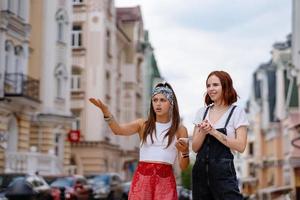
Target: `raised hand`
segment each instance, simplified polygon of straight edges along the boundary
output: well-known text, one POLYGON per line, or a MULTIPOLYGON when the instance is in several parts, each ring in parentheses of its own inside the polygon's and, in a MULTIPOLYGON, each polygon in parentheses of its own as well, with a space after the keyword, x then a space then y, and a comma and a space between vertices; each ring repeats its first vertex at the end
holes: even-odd
POLYGON ((109 110, 106 104, 103 103, 100 99, 90 98, 89 97, 89 101, 101 110, 105 116, 108 115, 109 115, 109 110))

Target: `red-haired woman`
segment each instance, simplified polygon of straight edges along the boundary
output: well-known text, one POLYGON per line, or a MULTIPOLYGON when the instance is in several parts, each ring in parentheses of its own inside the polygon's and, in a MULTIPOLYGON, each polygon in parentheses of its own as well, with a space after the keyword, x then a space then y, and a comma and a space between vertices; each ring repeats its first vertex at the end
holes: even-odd
POLYGON ((170 84, 166 83, 160 83, 153 89, 148 119, 138 119, 127 124, 119 124, 113 117, 108 108, 103 102, 98 99, 90 98, 89 100, 102 111, 105 120, 108 124, 114 134, 128 136, 138 133, 141 141, 140 150, 140 157, 138 165, 133 178, 129 194, 129 200, 177 200, 176 184, 172 168, 178 155, 179 162, 181 169, 187 168, 189 161, 188 134, 186 128, 180 124, 180 118, 176 96, 170 84))
POLYGON ((194 121, 195 125, 193 136, 192 147, 193 151, 197 153, 196 161, 193 167, 192 176, 192 181, 193 199, 198 200, 215 200, 219 199, 226 200, 242 200, 243 198, 239 190, 233 160, 234 159, 232 151, 237 151, 242 153, 245 149, 247 140, 247 126, 249 125, 245 111, 241 108, 232 104, 237 101, 237 94, 233 86, 232 80, 229 74, 223 71, 213 71, 208 76, 206 83, 207 92, 205 98, 206 107, 201 108, 197 113, 194 121))

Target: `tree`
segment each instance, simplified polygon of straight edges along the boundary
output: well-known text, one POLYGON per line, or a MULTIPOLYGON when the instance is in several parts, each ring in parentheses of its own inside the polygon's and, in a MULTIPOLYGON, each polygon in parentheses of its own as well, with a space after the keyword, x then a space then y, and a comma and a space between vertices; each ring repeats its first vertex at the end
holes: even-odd
POLYGON ((182 185, 184 188, 191 189, 192 177, 192 167, 194 167, 190 164, 187 168, 187 169, 181 172, 182 185))

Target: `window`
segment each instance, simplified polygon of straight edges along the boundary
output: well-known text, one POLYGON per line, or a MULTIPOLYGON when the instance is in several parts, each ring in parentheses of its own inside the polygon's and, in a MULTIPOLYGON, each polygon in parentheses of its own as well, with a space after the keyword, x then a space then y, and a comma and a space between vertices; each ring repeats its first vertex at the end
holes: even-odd
POLYGON ((22 62, 23 52, 23 48, 20 46, 16 46, 15 49, 15 72, 18 73, 22 73, 22 62))
POLYGON ((13 1, 9 0, 7 2, 8 6, 7 4, 8 8, 8 10, 12 12, 13 12, 13 1))
POLYGON ((21 46, 16 46, 15 49, 15 63, 14 72, 15 74, 13 78, 16 80, 14 80, 17 85, 16 84, 16 88, 15 88, 17 93, 21 93, 22 92, 23 80, 23 73, 22 58, 23 50, 21 46))
POLYGON ((111 47, 110 42, 111 38, 110 31, 107 30, 106 35, 106 49, 108 58, 111 58, 111 47))
POLYGON ((110 94, 111 96, 111 76, 109 71, 106 71, 106 102, 109 106, 111 102, 110 94))
POLYGON ((254 147, 252 146, 254 146, 253 142, 250 142, 249 145, 249 155, 252 156, 254 155, 254 147))
POLYGON ((56 86, 56 97, 62 99, 64 99, 66 91, 67 72, 66 69, 63 64, 59 64, 56 68, 55 70, 56 86))
POLYGON ((66 27, 68 23, 67 17, 67 12, 63 9, 59 9, 56 14, 57 28, 57 40, 61 42, 65 42, 65 33, 66 27))
POLYGON ((80 130, 80 126, 81 126, 80 120, 81 110, 72 110, 72 113, 74 117, 75 115, 75 120, 72 124, 72 130, 80 130))
POLYGON ((78 4, 82 4, 83 2, 83 0, 73 0, 73 4, 75 5, 78 4))
POLYGON ((81 82, 81 70, 79 68, 73 67, 72 70, 71 88, 71 90, 72 92, 79 91, 82 89, 81 82))
POLYGON ((64 25, 63 24, 59 22, 58 25, 58 35, 57 38, 58 36, 58 41, 64 41, 64 25))
POLYGON ((54 155, 56 155, 59 159, 63 160, 64 156, 64 151, 63 153, 64 148, 64 144, 63 135, 60 133, 55 133, 54 136, 54 155))
POLYGON ((9 70, 12 71, 11 68, 13 67, 10 67, 10 64, 12 60, 14 55, 13 54, 13 45, 11 41, 6 41, 5 46, 5 53, 6 51, 5 60, 5 73, 9 73, 9 70))
POLYGON ((18 0, 17 3, 17 14, 18 16, 23 18, 24 16, 23 12, 25 8, 23 2, 24 4, 24 0, 18 0))
POLYGON ((73 25, 72 34, 72 46, 73 48, 77 48, 82 47, 82 29, 81 25, 73 25))
POLYGON ((73 73, 71 81, 71 90, 72 92, 79 91, 80 91, 81 87, 81 75, 74 75, 73 73))

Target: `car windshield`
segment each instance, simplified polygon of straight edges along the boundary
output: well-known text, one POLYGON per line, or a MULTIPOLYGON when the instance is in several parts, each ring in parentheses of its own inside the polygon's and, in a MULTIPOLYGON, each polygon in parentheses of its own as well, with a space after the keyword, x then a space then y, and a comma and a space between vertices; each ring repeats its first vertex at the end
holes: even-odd
POLYGON ((59 178, 50 184, 52 185, 50 186, 55 187, 72 187, 74 184, 73 185, 74 181, 70 178, 59 178))
POLYGON ((3 189, 1 188, 6 188, 13 182, 17 179, 20 178, 24 178, 24 176, 22 175, 6 175, 8 176, 3 175, 1 176, 0 177, 0 188, 3 189))
POLYGON ((93 180, 95 183, 102 182, 106 185, 110 184, 109 183, 109 176, 107 175, 98 175, 100 176, 95 176, 93 179, 93 180))

